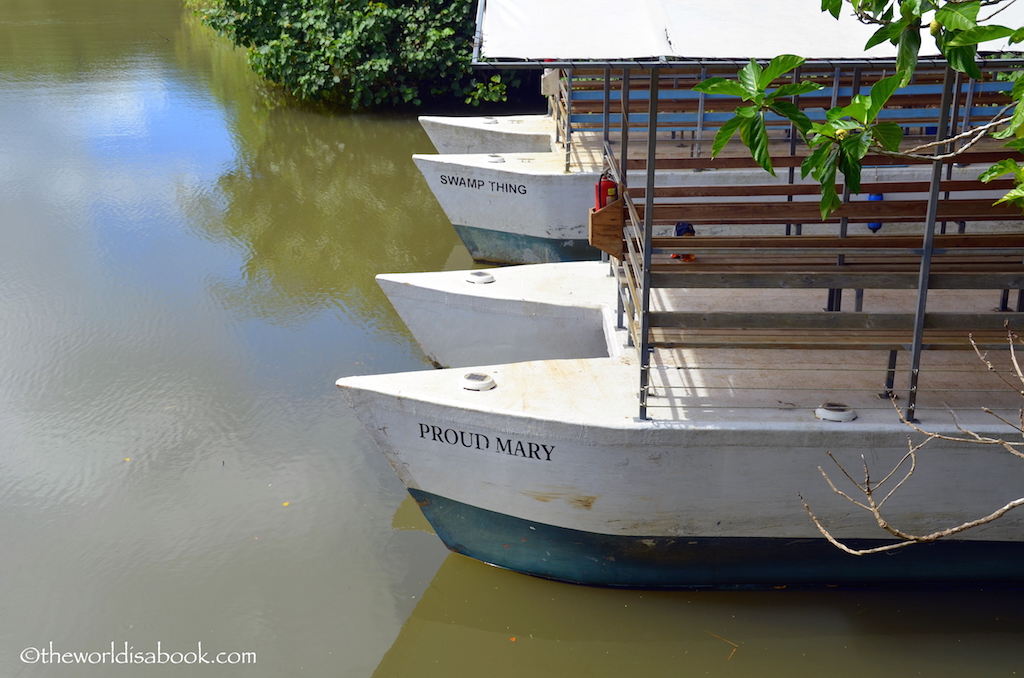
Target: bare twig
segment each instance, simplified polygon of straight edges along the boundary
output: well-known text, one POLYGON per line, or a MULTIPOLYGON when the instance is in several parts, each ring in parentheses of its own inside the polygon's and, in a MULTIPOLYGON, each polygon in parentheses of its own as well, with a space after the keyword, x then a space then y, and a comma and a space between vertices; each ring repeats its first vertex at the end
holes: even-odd
MULTIPOLYGON (((1024 452, 1018 449, 1024 442, 1012 442, 979 434, 961 426, 955 415, 951 412, 956 428, 963 436, 941 434, 927 431, 907 419, 893 399, 892 403, 900 420, 911 429, 925 436, 923 441, 915 444, 908 437, 908 451, 882 480, 876 483, 872 482, 869 467, 863 454, 862 459, 864 478, 863 483, 856 481, 831 452, 827 453, 842 473, 865 496, 862 502, 838 488, 826 472, 818 467, 827 484, 834 493, 871 514, 879 527, 900 541, 865 549, 854 549, 835 538, 813 511, 802 495, 798 495, 811 520, 827 541, 844 552, 858 556, 885 552, 916 544, 933 542, 993 522, 1012 510, 1024 505, 1024 497, 1012 500, 985 516, 923 535, 911 534, 891 525, 882 514, 882 507, 913 475, 917 467, 917 452, 933 440, 940 440, 998 446, 1016 457, 1024 458, 1024 452), (880 501, 876 501, 876 492, 900 470, 909 459, 910 466, 899 481, 880 501)), ((1011 360, 1019 384, 1014 384, 1002 375, 981 351, 971 336, 971 343, 980 360, 1006 383, 1024 397, 1024 373, 1015 354, 1016 334, 1007 329, 1011 360)), ((1020 424, 1014 424, 988 408, 981 409, 1019 432, 1024 433, 1024 407, 1020 412, 1020 424)))
POLYGON ((970 129, 948 138, 919 145, 901 153, 913 154, 927 149, 946 145, 974 135, 975 139, 961 147, 960 152, 965 148, 976 143, 987 134, 988 130, 992 128, 1009 122, 1013 116, 999 117, 1013 105, 1008 105, 1001 110, 989 123, 970 129))

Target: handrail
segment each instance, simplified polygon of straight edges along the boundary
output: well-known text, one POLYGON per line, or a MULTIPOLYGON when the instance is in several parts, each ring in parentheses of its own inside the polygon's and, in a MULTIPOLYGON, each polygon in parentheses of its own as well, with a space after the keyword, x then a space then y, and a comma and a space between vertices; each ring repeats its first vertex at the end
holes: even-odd
MULTIPOLYGON (((906 417, 914 416, 922 350, 970 347, 963 341, 957 345, 955 327, 976 329, 984 346, 995 345, 1000 324, 1012 315, 1005 290, 999 313, 941 315, 928 309, 928 289, 1019 289, 1024 300, 1024 229, 1018 209, 991 205, 1013 182, 985 184, 940 172, 926 181, 907 174, 863 182, 861 191, 886 194, 885 201, 849 200, 826 222, 817 214, 816 185, 768 180, 756 186, 737 186, 718 179, 705 185, 665 186, 654 184, 654 173, 664 168, 696 170, 757 167, 750 157, 660 158, 657 153, 658 135, 647 133, 648 150, 644 159, 627 157, 629 130, 667 119, 666 129, 681 119, 670 110, 675 102, 693 102, 675 89, 658 92, 657 85, 666 79, 646 71, 628 76, 647 85, 639 96, 626 78, 608 78, 601 72, 602 97, 621 112, 602 116, 605 133, 617 122, 621 129, 619 149, 609 136, 601 139, 606 173, 620 184, 624 222, 622 251, 615 263, 618 286, 619 327, 626 328, 639 360, 639 418, 648 419, 652 392, 651 351, 660 346, 726 346, 771 348, 828 347, 827 328, 838 328, 837 348, 870 347, 910 351, 912 365, 904 398, 906 417), (653 290, 685 287, 732 288, 833 291, 875 289, 918 290, 913 312, 893 314, 839 312, 839 302, 820 312, 730 312, 728 307, 705 313, 651 309, 653 290), (678 220, 695 224, 749 224, 750 236, 665 237, 654 231, 678 220), (845 224, 878 222, 927 222, 922 235, 845 236, 845 224), (938 220, 1013 222, 1004 232, 936 235, 938 220), (813 224, 839 229, 833 235, 789 236, 789 224, 813 224), (648 170, 645 181, 630 189, 625 171, 648 170), (765 224, 787 225, 786 235, 763 235, 765 224), (669 259, 673 253, 697 254, 694 262, 669 259)), ((958 82, 946 77, 942 90, 945 100, 925 109, 916 104, 939 93, 934 73, 918 81, 918 96, 907 94, 889 115, 906 120, 926 109, 942 130, 941 111, 953 112, 952 97, 965 100, 957 112, 958 124, 969 125, 976 108, 991 113, 994 107, 978 104, 993 101, 1002 85, 989 80, 958 82)), ((842 95, 867 89, 879 74, 865 69, 858 85, 853 74, 836 71, 816 75, 829 78, 828 104, 839 104, 842 95)), ((1015 154, 1007 149, 979 148, 956 158, 956 164, 990 163, 1015 154)), ((952 164, 923 159, 915 161, 879 156, 866 158, 865 165, 929 165, 943 169, 952 164)), ((723 101, 706 96, 703 109, 693 111, 703 130, 714 131, 717 112, 707 110, 723 101)), ((786 140, 790 155, 772 156, 776 168, 793 168, 803 162, 790 138, 786 140)), ((896 362, 891 352, 885 393, 891 393, 896 362)), ((575 83, 589 83, 587 72, 577 72, 575 83)), ((589 94, 582 89, 576 103, 588 101, 589 94)))

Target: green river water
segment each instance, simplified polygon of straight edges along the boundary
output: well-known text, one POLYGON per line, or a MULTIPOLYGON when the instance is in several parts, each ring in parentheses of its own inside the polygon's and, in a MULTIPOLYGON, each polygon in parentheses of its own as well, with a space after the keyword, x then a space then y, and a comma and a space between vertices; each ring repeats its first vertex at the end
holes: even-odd
POLYGON ((374 273, 470 267, 471 261, 409 157, 433 149, 413 116, 324 114, 283 105, 247 72, 244 57, 200 26, 176 0, 0 0, 0 677, 159 676, 518 677, 537 676, 1024 676, 1024 589, 990 588, 657 593, 590 589, 532 579, 451 555, 423 527, 422 518, 333 385, 338 376, 431 368, 375 283, 374 273), (249 663, 185 665, 201 645, 206 656, 249 663), (85 665, 57 664, 47 652, 84 652, 85 665), (165 663, 116 665, 128 656, 165 663))

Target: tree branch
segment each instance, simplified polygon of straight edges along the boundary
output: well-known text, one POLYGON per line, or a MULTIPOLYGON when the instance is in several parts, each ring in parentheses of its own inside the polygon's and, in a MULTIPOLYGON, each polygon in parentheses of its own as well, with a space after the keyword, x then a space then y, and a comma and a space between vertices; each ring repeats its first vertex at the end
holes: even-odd
MULTIPOLYGON (((863 484, 855 480, 830 451, 826 453, 846 477, 864 496, 865 501, 860 501, 839 489, 823 469, 818 467, 827 484, 834 493, 871 514, 880 528, 901 541, 865 549, 854 549, 835 538, 815 514, 802 495, 798 493, 800 500, 815 526, 828 542, 847 553, 858 556, 885 552, 915 544, 933 542, 993 522, 1012 510, 1024 505, 1024 497, 1012 500, 985 516, 923 535, 916 535, 900 530, 889 523, 882 514, 882 507, 909 480, 916 470, 916 453, 933 440, 941 440, 988 445, 998 445, 1011 454, 1024 459, 1024 453, 1016 448, 1024 442, 1010 442, 1003 439, 984 436, 961 426, 954 413, 951 413, 957 430, 964 436, 953 436, 926 431, 907 419, 892 398, 893 406, 900 420, 911 429, 925 436, 924 440, 916 445, 908 437, 908 451, 880 482, 873 484, 866 458, 862 455, 864 479, 863 484), (897 484, 880 501, 876 501, 875 494, 910 459, 910 467, 897 484)), ((980 361, 1024 397, 1024 373, 1015 354, 1015 341, 1020 339, 1007 328, 1007 335, 1014 372, 1021 385, 1017 386, 1005 378, 980 350, 972 335, 970 341, 980 361)), ((1020 412, 1021 425, 1014 424, 988 408, 981 409, 1019 432, 1024 433, 1024 407, 1020 412)))

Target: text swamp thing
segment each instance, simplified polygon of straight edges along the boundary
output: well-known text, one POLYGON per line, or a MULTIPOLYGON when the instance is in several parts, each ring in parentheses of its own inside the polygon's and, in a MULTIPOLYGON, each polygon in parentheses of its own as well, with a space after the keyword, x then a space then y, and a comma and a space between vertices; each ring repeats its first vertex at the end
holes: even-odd
POLYGON ((448 428, 443 429, 437 426, 419 423, 420 433, 420 438, 454 446, 460 446, 470 449, 488 451, 531 459, 546 461, 551 461, 551 456, 555 446, 533 442, 495 436, 492 447, 492 440, 487 435, 448 428))

